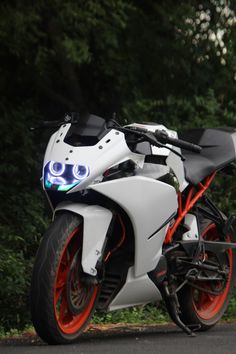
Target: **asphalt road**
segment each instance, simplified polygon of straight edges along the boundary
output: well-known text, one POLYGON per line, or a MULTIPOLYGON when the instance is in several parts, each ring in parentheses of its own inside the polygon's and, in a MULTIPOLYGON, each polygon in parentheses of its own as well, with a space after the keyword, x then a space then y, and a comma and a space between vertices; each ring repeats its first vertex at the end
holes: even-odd
POLYGON ((236 323, 230 324, 222 324, 218 325, 208 332, 199 333, 196 337, 189 337, 183 333, 175 326, 162 326, 134 328, 122 328, 118 330, 112 331, 103 330, 99 332, 90 332, 84 335, 78 343, 65 346, 49 346, 43 343, 37 337, 30 337, 0 342, 0 354, 39 354, 43 353, 56 354, 103 354, 107 353, 112 354, 140 354, 150 353, 173 354, 202 354, 236 354, 236 323))

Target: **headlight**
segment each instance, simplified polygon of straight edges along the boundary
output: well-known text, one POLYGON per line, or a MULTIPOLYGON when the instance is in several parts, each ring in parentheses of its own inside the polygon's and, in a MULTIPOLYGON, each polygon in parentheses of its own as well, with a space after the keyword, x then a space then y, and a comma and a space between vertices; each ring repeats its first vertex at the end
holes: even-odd
POLYGON ((47 181, 49 181, 53 186, 53 184, 56 185, 65 185, 67 184, 65 179, 61 177, 55 177, 50 175, 50 173, 48 173, 47 177, 47 181))
POLYGON ((83 180, 90 175, 89 167, 85 165, 75 164, 77 165, 64 164, 60 162, 51 161, 46 164, 44 168, 44 185, 46 189, 49 189, 61 191, 67 191, 73 187, 78 184, 83 180))
POLYGON ((87 166, 81 165, 74 165, 73 169, 72 173, 73 171, 73 176, 77 179, 83 180, 85 178, 89 175, 89 168, 87 166))
POLYGON ((65 164, 58 162, 51 161, 49 164, 49 170, 51 174, 51 175, 56 176, 61 176, 65 171, 65 164))

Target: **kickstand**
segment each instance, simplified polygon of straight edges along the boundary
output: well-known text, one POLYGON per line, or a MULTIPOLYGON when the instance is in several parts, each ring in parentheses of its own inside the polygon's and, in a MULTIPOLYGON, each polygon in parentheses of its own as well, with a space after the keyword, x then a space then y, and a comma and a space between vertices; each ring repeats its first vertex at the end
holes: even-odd
POLYGON ((191 337, 195 337, 196 335, 191 329, 182 322, 179 316, 179 305, 178 298, 176 293, 170 293, 169 291, 167 282, 164 282, 163 285, 163 292, 162 290, 164 296, 163 296, 166 303, 169 314, 176 325, 178 326, 186 333, 191 337))

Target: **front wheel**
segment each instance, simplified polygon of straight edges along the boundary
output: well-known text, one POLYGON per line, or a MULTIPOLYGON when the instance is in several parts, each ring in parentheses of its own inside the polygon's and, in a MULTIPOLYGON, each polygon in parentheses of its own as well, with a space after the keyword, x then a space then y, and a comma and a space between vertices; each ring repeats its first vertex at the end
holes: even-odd
POLYGON ((32 320, 37 333, 44 341, 50 344, 62 344, 70 343, 76 340, 87 324, 93 312, 98 293, 98 287, 92 284, 88 284, 83 281, 81 263, 83 230, 82 225, 82 219, 78 216, 68 212, 59 215, 50 226, 43 238, 37 253, 32 276, 31 289, 31 310, 32 320))
MULTIPOLYGON (((208 330, 220 320, 228 306, 232 293, 236 276, 236 261, 235 250, 229 249, 228 250, 219 254, 215 254, 211 252, 205 252, 202 256, 210 264, 221 267, 219 268, 228 275, 223 280, 209 281, 199 281, 182 288, 179 294, 179 300, 181 313, 180 318, 187 325, 191 325, 202 331, 208 330)), ((205 219, 200 223, 201 234, 204 239, 210 241, 220 241, 235 242, 235 236, 231 234, 224 239, 220 231, 214 222, 205 219)))

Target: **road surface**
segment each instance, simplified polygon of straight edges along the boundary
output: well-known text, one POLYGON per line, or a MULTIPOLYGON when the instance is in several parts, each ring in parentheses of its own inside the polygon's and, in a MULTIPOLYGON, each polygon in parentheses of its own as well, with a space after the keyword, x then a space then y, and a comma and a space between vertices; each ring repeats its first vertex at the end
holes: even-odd
POLYGON ((0 342, 0 354, 40 354, 44 353, 55 354, 126 354, 142 354, 150 353, 173 354, 219 354, 236 354, 236 323, 227 323, 223 324, 219 324, 211 330, 207 332, 198 333, 196 337, 189 337, 173 325, 163 326, 125 327, 112 329, 92 330, 82 336, 79 342, 75 344, 58 346, 49 346, 45 344, 36 337, 29 336, 0 342))

